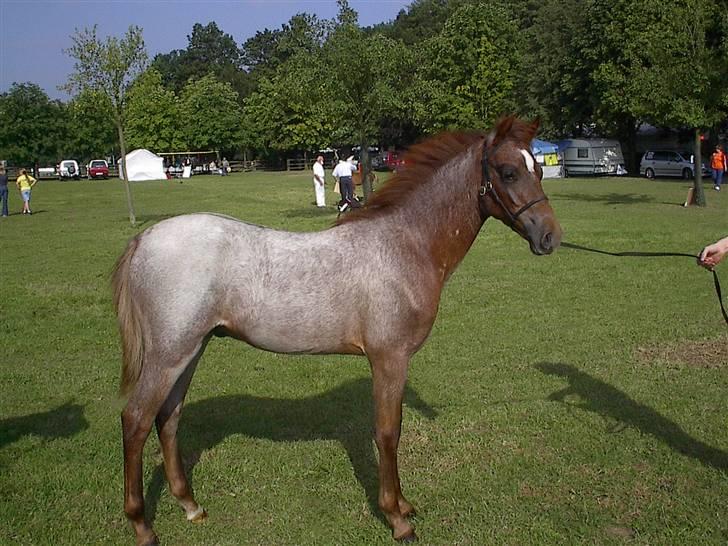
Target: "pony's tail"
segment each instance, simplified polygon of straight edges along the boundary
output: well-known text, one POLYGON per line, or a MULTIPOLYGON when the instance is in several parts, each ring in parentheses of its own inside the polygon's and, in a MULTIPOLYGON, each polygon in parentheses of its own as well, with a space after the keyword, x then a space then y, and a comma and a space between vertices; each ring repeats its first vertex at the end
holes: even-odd
POLYGON ((117 261, 114 268, 111 281, 113 290, 115 307, 122 346, 122 369, 120 389, 120 396, 126 396, 137 382, 140 376, 143 364, 143 353, 144 347, 142 331, 138 309, 134 302, 130 289, 129 275, 130 263, 138 244, 138 237, 134 237, 128 244, 124 252, 117 261))

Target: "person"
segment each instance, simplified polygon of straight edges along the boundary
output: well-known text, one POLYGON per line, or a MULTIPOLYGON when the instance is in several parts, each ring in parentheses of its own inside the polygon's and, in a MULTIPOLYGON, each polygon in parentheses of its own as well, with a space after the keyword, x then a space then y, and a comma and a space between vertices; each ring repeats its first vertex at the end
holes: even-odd
POLYGON ((230 170, 230 166, 228 160, 224 157, 222 161, 222 168, 221 173, 223 176, 227 176, 230 170))
POLYGON ((209 165, 210 174, 217 174, 217 168, 216 164, 214 160, 212 160, 209 165))
POLYGON ((725 154, 722 149, 722 147, 719 143, 715 148, 714 152, 711 156, 711 162, 712 176, 714 183, 714 188, 717 192, 721 190, 722 180, 724 172, 728 169, 728 162, 725 154))
POLYGON ((353 184, 352 173, 356 171, 357 167, 354 162, 354 157, 350 156, 345 161, 341 159, 333 171, 333 175, 338 181, 340 186, 341 200, 338 206, 339 212, 344 212, 349 208, 354 206, 353 191, 353 184))
POLYGON ((321 208, 325 207, 325 184, 324 157, 319 154, 313 166, 313 183, 315 194, 315 198, 317 207, 321 208))
POLYGON ((699 265, 711 270, 728 254, 728 236, 710 245, 706 246, 701 252, 699 256, 699 265))
POLYGON ((30 207, 31 189, 37 183, 36 179, 29 175, 26 169, 22 169, 20 175, 16 180, 16 185, 20 192, 23 202, 23 208, 22 213, 32 215, 30 207))
POLYGON ((2 217, 8 217, 9 214, 8 209, 8 198, 9 194, 8 189, 8 178, 4 167, 0 165, 0 200, 2 203, 2 217))

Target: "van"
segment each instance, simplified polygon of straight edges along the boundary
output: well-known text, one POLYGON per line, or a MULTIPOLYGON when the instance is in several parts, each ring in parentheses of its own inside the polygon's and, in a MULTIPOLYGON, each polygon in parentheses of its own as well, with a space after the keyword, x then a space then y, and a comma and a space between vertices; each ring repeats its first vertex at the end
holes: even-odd
POLYGON ((64 160, 60 162, 58 169, 58 176, 61 180, 65 178, 72 178, 77 180, 80 179, 80 174, 78 162, 75 160, 64 160))
MULTIPOLYGON (((665 176, 680 177, 684 179, 692 179, 694 175, 692 156, 688 153, 682 153, 675 151, 656 150, 645 152, 640 162, 640 174, 649 179, 653 179, 657 176, 665 176)), ((703 177, 708 176, 709 172, 705 165, 701 163, 701 173, 703 177)))
POLYGON ((559 150, 563 156, 564 172, 565 176, 594 175, 623 175, 627 174, 625 163, 620 143, 616 140, 602 139, 570 139, 559 142, 559 150))

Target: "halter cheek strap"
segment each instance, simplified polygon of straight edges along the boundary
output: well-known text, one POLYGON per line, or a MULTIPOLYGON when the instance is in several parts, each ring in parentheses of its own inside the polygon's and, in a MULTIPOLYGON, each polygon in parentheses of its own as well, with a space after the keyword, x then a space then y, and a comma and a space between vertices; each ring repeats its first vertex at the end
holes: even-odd
MULTIPOLYGON (((518 217, 527 210, 536 204, 543 201, 549 200, 545 195, 529 202, 513 213, 504 205, 493 184, 490 176, 489 165, 489 161, 487 149, 487 143, 484 143, 482 161, 482 181, 479 191, 479 195, 483 197, 491 196, 498 206, 505 212, 508 217, 510 226, 513 227, 518 217)), ((498 145, 493 151, 497 150, 498 145)))

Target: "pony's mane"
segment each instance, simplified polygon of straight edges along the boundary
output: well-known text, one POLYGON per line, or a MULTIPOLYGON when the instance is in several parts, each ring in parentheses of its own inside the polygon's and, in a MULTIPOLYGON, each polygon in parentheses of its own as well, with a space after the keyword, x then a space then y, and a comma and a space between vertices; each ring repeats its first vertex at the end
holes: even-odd
POLYGON ((409 148, 404 158, 405 167, 392 176, 382 187, 372 194, 364 207, 352 211, 338 218, 336 225, 373 217, 406 203, 407 196, 416 190, 449 160, 464 152, 476 143, 488 141, 491 146, 509 139, 528 147, 536 132, 538 124, 529 124, 513 116, 509 116, 500 119, 491 133, 465 132, 447 132, 425 140, 409 148))

